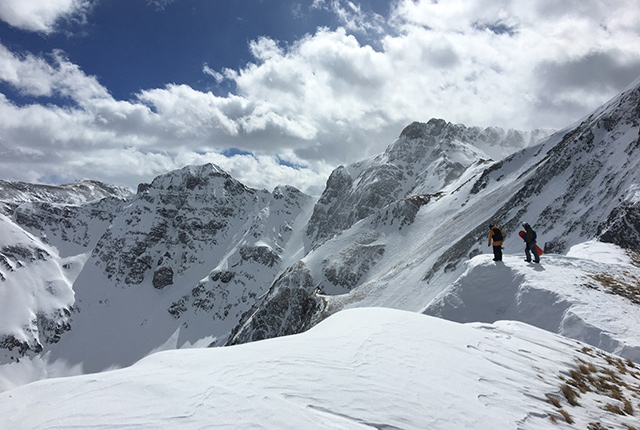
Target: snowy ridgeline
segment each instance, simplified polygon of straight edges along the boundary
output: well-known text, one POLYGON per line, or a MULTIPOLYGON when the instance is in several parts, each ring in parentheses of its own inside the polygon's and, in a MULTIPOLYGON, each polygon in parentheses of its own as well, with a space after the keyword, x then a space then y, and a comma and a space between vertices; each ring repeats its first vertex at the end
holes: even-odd
POLYGON ((41 381, 0 394, 0 412, 2 428, 20 429, 55 428, 199 429, 203 428, 248 429, 444 429, 636 428, 640 414, 640 365, 617 358, 586 345, 518 322, 460 324, 412 312, 378 308, 362 308, 342 311, 302 334, 221 348, 161 352, 148 357, 129 368, 92 375, 41 381))

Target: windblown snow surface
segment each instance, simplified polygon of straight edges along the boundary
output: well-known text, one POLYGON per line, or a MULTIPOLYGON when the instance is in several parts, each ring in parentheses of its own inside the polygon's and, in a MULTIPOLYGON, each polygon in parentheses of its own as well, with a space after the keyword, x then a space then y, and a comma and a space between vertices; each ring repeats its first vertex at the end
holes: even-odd
POLYGON ((597 275, 621 273, 637 281, 638 269, 626 252, 614 246, 591 242, 574 247, 567 256, 544 257, 542 265, 525 264, 520 256, 507 255, 501 264, 483 255, 473 258, 454 287, 425 310, 455 320, 455 309, 447 304, 457 299, 465 307, 464 316, 481 322, 460 323, 413 312, 380 308, 362 308, 341 310, 305 333, 228 347, 165 351, 150 355, 130 367, 96 374, 43 380, 0 393, 0 428, 7 429, 114 429, 214 429, 445 429, 638 428, 640 412, 640 366, 594 347, 521 322, 496 321, 517 314, 534 325, 564 324, 565 330, 583 330, 582 336, 594 335, 589 323, 605 319, 606 335, 620 343, 620 348, 637 348, 638 339, 625 330, 632 321, 633 304, 629 298, 610 292, 597 275), (559 312, 567 296, 574 304, 559 312), (603 313, 588 302, 607 308, 603 313), (542 296, 529 303, 527 295, 542 296))

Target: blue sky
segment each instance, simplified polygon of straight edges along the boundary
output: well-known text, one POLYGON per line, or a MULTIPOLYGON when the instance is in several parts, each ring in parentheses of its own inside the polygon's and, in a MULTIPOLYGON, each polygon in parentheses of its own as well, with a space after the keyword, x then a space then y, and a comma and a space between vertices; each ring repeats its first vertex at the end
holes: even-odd
POLYGON ((87 177, 130 187, 187 164, 215 163, 250 186, 271 188, 286 183, 317 195, 333 168, 382 152, 410 122, 439 118, 468 125, 524 129, 566 127, 615 95, 640 75, 640 7, 635 0, 535 0, 391 0, 283 0, 2 0, 0 6, 0 179, 60 183, 87 177))
MULTIPOLYGON (((226 68, 239 69, 254 59, 248 49, 249 42, 263 36, 273 38, 284 46, 323 26, 336 29, 341 23, 328 7, 313 6, 313 2, 254 0, 187 0, 156 2, 141 0, 105 0, 92 2, 84 17, 72 16, 55 22, 55 30, 48 33, 25 31, 4 22, 0 22, 0 41, 15 52, 47 53, 62 49, 70 62, 80 65, 85 74, 96 76, 116 99, 128 99, 143 89, 162 87, 168 83, 186 84, 201 91, 211 91, 223 95, 234 88, 217 84, 213 78, 203 73, 203 64, 215 70, 226 68)), ((387 0, 368 0, 359 4, 370 11, 388 13, 390 6, 387 0)), ((11 91, 10 86, 0 84, 3 91, 11 91)))

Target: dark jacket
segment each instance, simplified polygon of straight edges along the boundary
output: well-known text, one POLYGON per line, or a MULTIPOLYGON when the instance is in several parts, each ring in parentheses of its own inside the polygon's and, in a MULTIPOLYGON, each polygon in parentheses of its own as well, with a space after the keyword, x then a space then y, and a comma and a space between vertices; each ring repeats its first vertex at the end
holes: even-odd
POLYGON ((528 226, 525 231, 525 236, 524 241, 529 244, 535 244, 536 242, 537 236, 535 231, 529 226, 528 226))

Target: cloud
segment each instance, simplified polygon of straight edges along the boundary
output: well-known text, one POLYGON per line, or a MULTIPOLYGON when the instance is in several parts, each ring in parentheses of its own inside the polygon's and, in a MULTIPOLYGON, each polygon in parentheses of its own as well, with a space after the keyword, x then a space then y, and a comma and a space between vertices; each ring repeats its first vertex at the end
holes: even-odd
POLYGON ((48 34, 56 31, 56 24, 62 19, 67 19, 73 17, 80 17, 82 20, 91 8, 91 2, 88 0, 3 0, 0 3, 0 20, 4 21, 14 27, 24 30, 48 34))
POLYGON ((176 0, 147 0, 147 4, 150 6, 153 6, 156 10, 161 11, 165 9, 168 5, 172 4, 176 0))
POLYGON ((95 77, 86 76, 78 66, 68 61, 62 51, 54 51, 48 59, 30 54, 18 56, 0 44, 0 80, 7 82, 24 95, 39 97, 47 97, 58 96, 71 99, 80 104, 84 104, 93 99, 109 97, 107 89, 100 85, 95 77))
POLYGON ((355 3, 351 1, 335 0, 314 0, 311 7, 313 9, 319 9, 326 10, 334 14, 338 20, 339 24, 348 30, 363 33, 373 32, 378 33, 384 32, 385 26, 385 19, 380 15, 371 11, 365 11, 359 3, 355 3))
POLYGON ((35 103, 19 106, 0 93, 0 162, 4 178, 34 182, 53 180, 66 182, 87 176, 134 188, 137 183, 149 181, 156 175, 191 164, 216 163, 250 186, 261 188, 272 188, 278 184, 288 183, 310 192, 321 193, 321 185, 334 166, 320 161, 304 162, 290 150, 300 138, 314 133, 313 129, 271 109, 266 103, 252 102, 241 96, 218 97, 209 92, 201 92, 185 85, 172 85, 140 92, 133 101, 116 101, 96 78, 85 74, 58 51, 45 58, 31 55, 16 55, 0 43, 0 80, 11 85, 21 94, 33 97, 61 97, 73 102, 62 106, 35 103), (257 152, 253 157, 227 157, 221 154, 228 146, 241 146, 257 152), (282 160, 290 160, 287 164, 308 166, 297 169, 283 164, 282 160))
POLYGON ((578 57, 562 61, 556 60, 541 61, 537 66, 536 73, 540 85, 554 93, 561 92, 566 89, 571 90, 578 88, 589 88, 610 91, 618 87, 620 82, 631 82, 638 77, 640 70, 640 58, 625 58, 624 53, 617 49, 613 49, 607 52, 603 51, 594 51, 578 57))
POLYGON ((214 79, 218 84, 222 82, 225 78, 225 77, 222 73, 218 72, 211 68, 209 66, 207 63, 204 63, 202 72, 213 77, 214 79))
POLYGON ((264 35, 247 44, 253 60, 238 69, 214 70, 204 63, 202 71, 216 83, 232 84, 234 92, 223 97, 178 83, 140 91, 133 100, 115 100, 97 78, 87 75, 59 51, 43 56, 15 53, 0 44, 0 80, 37 101, 19 107, 0 93, 0 166, 5 178, 30 181, 90 177, 132 187, 162 173, 191 164, 214 162, 251 187, 269 188, 284 182, 318 194, 332 168, 382 152, 408 123, 438 117, 461 124, 510 128, 565 127, 612 97, 640 74, 640 11, 631 0, 580 2, 501 0, 397 1, 383 26, 379 16, 368 12, 355 2, 316 0, 313 6, 334 12, 342 24, 335 29, 321 28, 287 44, 264 35), (61 106, 38 102, 39 97, 60 97, 70 102, 61 106), (363 43, 361 35, 365 31, 378 41, 374 44, 363 43), (242 150, 229 157, 228 148, 242 150))
POLYGON ((445 74, 433 74, 433 68, 424 72, 439 89, 426 93, 436 100, 450 99, 450 106, 448 119, 469 122, 461 108, 466 104, 467 111, 475 111, 472 121, 485 125, 489 122, 499 125, 523 128, 544 127, 564 127, 607 100, 639 75, 640 46, 637 42, 640 34, 640 8, 632 1, 557 2, 548 0, 533 2, 514 0, 478 0, 472 3, 461 0, 439 2, 406 0, 399 3, 392 16, 401 36, 387 38, 387 52, 397 52, 391 46, 396 45, 420 58, 420 64, 440 65, 432 49, 447 40, 459 61, 452 61, 445 74), (479 114, 483 104, 493 111, 479 114))

